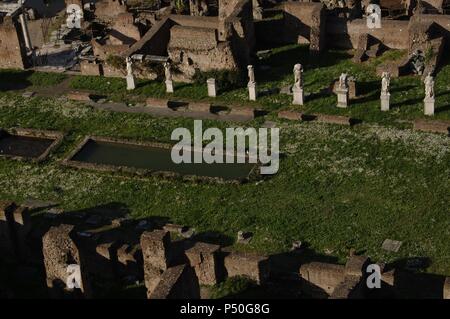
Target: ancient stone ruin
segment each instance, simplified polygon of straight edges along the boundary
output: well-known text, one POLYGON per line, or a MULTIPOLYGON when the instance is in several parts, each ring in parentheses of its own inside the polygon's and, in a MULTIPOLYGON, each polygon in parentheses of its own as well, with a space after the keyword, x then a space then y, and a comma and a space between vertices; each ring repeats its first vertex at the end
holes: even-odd
MULTIPOLYGON (((368 257, 351 254, 345 265, 325 263, 312 260, 299 261, 303 259, 303 246, 285 257, 267 256, 236 251, 218 245, 186 238, 174 238, 185 231, 186 227, 159 221, 136 221, 122 217, 117 212, 109 216, 104 209, 87 213, 82 211, 65 213, 46 208, 49 204, 41 204, 35 201, 28 203, 24 206, 3 200, 0 205, 0 230, 2 263, 14 263, 27 266, 22 269, 36 269, 38 275, 35 279, 44 286, 41 293, 53 298, 97 298, 111 292, 111 288, 141 282, 146 292, 139 296, 153 299, 208 298, 208 288, 221 283, 228 278, 245 278, 261 288, 282 284, 283 289, 296 289, 299 296, 338 299, 384 297, 449 298, 449 278, 411 272, 406 270, 388 267, 382 263, 374 263, 368 257), (381 272, 381 289, 370 290, 366 284, 370 274, 367 270, 369 265, 378 265, 381 272)), ((0 291, 8 292, 11 287, 0 287, 0 291)))

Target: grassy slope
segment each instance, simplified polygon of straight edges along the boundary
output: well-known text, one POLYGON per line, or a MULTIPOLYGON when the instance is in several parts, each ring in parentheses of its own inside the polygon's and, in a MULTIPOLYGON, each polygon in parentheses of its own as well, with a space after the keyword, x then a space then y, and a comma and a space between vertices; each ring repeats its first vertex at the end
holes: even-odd
MULTIPOLYGON (((149 178, 141 179, 63 168, 57 162, 87 134, 119 136, 135 139, 168 140, 172 129, 181 126, 192 127, 192 120, 155 119, 147 115, 123 114, 98 111, 69 102, 36 98, 28 100, 8 95, 0 99, 0 127, 17 126, 63 130, 68 132, 65 142, 46 164, 38 165, 0 159, 0 198, 11 198, 19 201, 29 197, 61 201, 66 210, 78 209, 116 202, 125 204, 135 217, 154 216, 169 216, 174 222, 195 226, 199 232, 214 231, 227 235, 225 242, 232 242, 238 230, 244 229, 256 233, 250 248, 265 252, 275 252, 288 249, 293 240, 307 241, 320 254, 327 250, 344 259, 350 247, 365 251, 372 257, 391 261, 396 257, 419 256, 430 256, 433 261, 430 271, 450 274, 450 264, 448 259, 450 172, 450 143, 447 137, 372 126, 363 126, 352 129, 312 123, 294 124, 280 123, 282 136, 281 147, 287 156, 283 161, 278 175, 259 184, 253 183, 240 186, 232 185, 197 184, 149 178), (386 254, 379 248, 385 237, 405 241, 399 254, 386 254)), ((209 122, 204 125, 224 127, 225 123, 209 122)))
MULTIPOLYGON (((349 115, 367 121, 388 124, 393 124, 400 119, 410 119, 423 117, 423 107, 424 87, 419 77, 409 76, 391 80, 391 112, 380 112, 379 98, 381 82, 375 73, 376 66, 382 62, 401 58, 405 52, 399 51, 388 51, 384 55, 363 64, 356 64, 350 61, 350 54, 340 51, 330 51, 318 57, 310 57, 306 46, 291 45, 272 49, 272 53, 259 62, 260 66, 267 65, 271 68, 267 70, 257 68, 256 77, 258 84, 258 90, 263 91, 290 85, 293 81, 292 68, 295 63, 303 63, 305 70, 304 74, 306 101, 305 106, 294 106, 290 105, 292 97, 284 94, 270 94, 260 96, 256 102, 249 102, 246 87, 222 92, 215 100, 207 97, 206 84, 190 84, 176 83, 175 92, 172 96, 177 98, 210 100, 219 103, 235 105, 245 104, 259 106, 270 111, 285 109, 295 109, 310 113, 317 112, 331 114, 349 115), (357 77, 358 98, 352 102, 352 107, 347 109, 339 109, 335 107, 336 97, 326 93, 319 93, 329 87, 333 80, 337 79, 342 72, 346 72, 350 75, 357 77)), ((90 89, 99 91, 110 95, 113 100, 120 101, 142 102, 147 96, 166 97, 164 83, 152 81, 140 81, 137 90, 133 91, 133 98, 126 91, 126 85, 124 79, 117 79, 94 77, 80 77, 72 79, 72 87, 78 89, 90 89)), ((436 119, 450 119, 450 84, 448 80, 450 75, 450 65, 446 65, 440 72, 436 80, 436 119)))
MULTIPOLYGON (((254 183, 240 186, 232 185, 197 184, 157 179, 132 179, 117 175, 72 170, 60 166, 58 162, 87 134, 114 136, 145 140, 167 140, 175 127, 192 127, 192 119, 156 119, 148 115, 122 114, 99 111, 71 102, 37 98, 26 100, 10 93, 0 93, 0 127, 24 127, 61 130, 67 133, 64 143, 46 163, 38 165, 0 159, 0 198, 9 198, 20 201, 28 197, 60 201, 66 209, 73 210, 116 202, 126 205, 135 217, 154 216, 169 216, 174 222, 195 226, 198 232, 215 231, 226 235, 224 242, 233 243, 236 232, 243 229, 255 232, 255 237, 248 249, 271 253, 289 249, 291 242, 297 240, 308 242, 320 255, 327 251, 343 260, 351 247, 365 252, 375 259, 390 261, 401 257, 430 256, 433 262, 428 271, 450 275, 449 243, 450 141, 444 136, 404 131, 373 125, 367 125, 351 129, 313 123, 281 124, 281 149, 287 156, 283 161, 278 175, 261 183, 254 183), (379 248, 385 238, 401 239, 405 243, 398 254, 388 254, 379 248)), ((289 46, 277 50, 263 62, 272 65, 270 73, 258 74, 263 89, 290 83, 292 64, 299 59, 306 67, 305 79, 307 92, 319 92, 343 71, 351 71, 361 82, 365 97, 347 110, 335 109, 333 97, 315 98, 301 108, 309 112, 349 114, 369 121, 398 126, 397 120, 422 116, 422 87, 418 79, 411 77, 392 80, 393 110, 387 114, 379 111, 378 98, 379 80, 374 77, 374 67, 380 60, 362 66, 351 63, 343 52, 332 52, 320 62, 320 67, 312 69, 317 61, 309 60, 303 47, 289 46)), ((95 88, 120 100, 132 99, 126 93, 124 81, 120 79, 87 78, 75 77, 71 84, 78 88, 95 88)), ((437 118, 450 118, 447 104, 450 66, 445 66, 437 78, 438 109, 437 118)), ((291 97, 283 95, 271 95, 260 98, 257 102, 269 111, 288 107, 291 97)), ((179 84, 175 96, 186 98, 206 98, 205 86, 179 84)), ((164 88, 158 82, 143 82, 136 93, 142 94, 138 100, 151 95, 164 96, 164 88)), ((229 103, 243 103, 246 98, 245 88, 223 93, 218 100, 229 103)), ((63 79, 50 74, 31 81, 34 86, 55 84, 63 79)), ((228 123, 205 121, 204 126, 227 127, 228 123)), ((258 120, 248 125, 258 126, 262 121, 258 120)))

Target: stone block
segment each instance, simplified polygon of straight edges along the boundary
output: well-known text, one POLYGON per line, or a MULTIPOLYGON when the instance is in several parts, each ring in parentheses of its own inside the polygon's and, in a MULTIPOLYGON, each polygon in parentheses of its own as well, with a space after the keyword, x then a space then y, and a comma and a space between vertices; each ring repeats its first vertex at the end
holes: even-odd
POLYGON ((218 253, 220 250, 220 246, 201 242, 197 242, 192 248, 188 249, 185 253, 189 261, 191 266, 195 269, 195 272, 201 285, 213 285, 219 283, 218 253))
POLYGON ((364 256, 360 256, 352 255, 354 256, 350 256, 345 266, 345 271, 347 276, 352 276, 361 277, 365 276, 367 266, 368 266, 370 261, 368 257, 364 256))
POLYGON ((348 89, 338 89, 336 90, 337 100, 337 107, 342 108, 347 108, 349 104, 349 93, 348 89))
POLYGON ((209 113, 211 108, 211 103, 203 102, 189 102, 188 109, 192 111, 199 112, 209 113))
POLYGON ((192 268, 186 265, 180 265, 174 267, 168 268, 162 275, 160 280, 153 291, 148 296, 149 299, 196 299, 200 298, 200 291, 199 286, 192 268))
POLYGON ((298 121, 302 119, 302 114, 301 112, 291 111, 280 111, 278 114, 278 118, 290 120, 294 120, 298 121))
POLYGON ((92 297, 92 293, 90 287, 87 273, 83 267, 81 254, 76 244, 72 238, 73 225, 67 225, 63 224, 57 227, 51 227, 49 231, 43 236, 43 253, 47 285, 50 291, 50 296, 59 298, 63 297, 69 293, 74 293, 76 292, 68 287, 69 277, 69 268, 75 266, 79 267, 81 275, 79 285, 81 293, 84 297, 92 297))
POLYGON ((166 87, 166 93, 172 93, 174 92, 173 83, 171 80, 167 80, 165 81, 166 87))
POLYGON ((447 277, 444 283, 443 292, 443 299, 450 299, 450 277, 447 277))
POLYGON ((442 133, 448 135, 449 135, 450 131, 450 122, 433 120, 432 121, 428 120, 419 119, 414 121, 414 130, 418 130, 427 132, 442 133))
POLYGON ((171 263, 171 246, 170 233, 162 230, 158 230, 151 232, 144 232, 141 236, 141 246, 143 259, 145 284, 147 289, 148 296, 150 296, 160 280, 162 273, 170 267, 171 263))
POLYGON ((257 95, 257 93, 256 82, 249 82, 248 84, 249 100, 252 101, 256 101, 257 95))
POLYGON ((424 114, 428 116, 430 116, 434 115, 435 107, 435 99, 433 98, 425 98, 424 101, 424 114))
POLYGON ((166 99, 148 98, 146 101, 146 106, 154 108, 163 109, 167 109, 169 108, 168 103, 170 102, 166 99))
POLYGON ((361 289, 362 283, 360 277, 354 276, 350 276, 345 278, 343 282, 339 283, 330 295, 330 299, 359 299, 363 298, 363 289, 361 289))
POLYGON ((389 93, 387 94, 381 94, 380 98, 381 106, 381 111, 389 111, 390 107, 390 95, 389 93))
POLYGON ((68 99, 76 101, 85 101, 83 102, 91 101, 91 94, 88 92, 72 91, 68 93, 66 95, 68 99))
POLYGON ((250 253, 236 252, 232 252, 226 256, 225 255, 224 261, 225 269, 228 277, 243 276, 255 281, 258 285, 263 283, 269 278, 270 270, 267 256, 262 256, 250 253))
POLYGON ((347 125, 349 126, 353 124, 352 122, 353 122, 351 118, 350 117, 334 115, 318 114, 316 116, 317 121, 320 122, 332 124, 347 125))
POLYGON ((333 264, 324 263, 316 262, 305 264, 300 267, 300 275, 304 281, 305 280, 307 284, 313 287, 317 287, 321 289, 326 293, 330 295, 339 284, 344 281, 345 277, 345 266, 333 264))
POLYGON ((217 93, 216 82, 214 78, 211 78, 207 80, 207 88, 208 96, 211 97, 216 97, 217 93))
POLYGON ((293 89, 293 100, 292 104, 297 105, 303 105, 304 103, 304 99, 303 88, 298 88, 294 86, 293 89))
POLYGON ((243 116, 253 118, 255 117, 255 111, 253 108, 249 107, 232 107, 229 114, 235 116, 243 116))

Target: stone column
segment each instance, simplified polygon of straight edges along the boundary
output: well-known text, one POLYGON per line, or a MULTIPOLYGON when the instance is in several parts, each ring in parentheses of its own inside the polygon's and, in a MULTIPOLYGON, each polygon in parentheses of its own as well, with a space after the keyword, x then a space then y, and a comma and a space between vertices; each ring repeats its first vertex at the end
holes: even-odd
POLYGON ((389 111, 390 107, 390 93, 388 92, 382 92, 380 97, 381 105, 381 111, 389 111))
POLYGON ((169 62, 166 62, 164 63, 165 75, 166 93, 173 93, 174 91, 172 79, 172 76, 169 62))
POLYGON ((348 106, 349 95, 348 91, 349 92, 348 88, 338 88, 337 90, 336 88, 337 100, 337 107, 342 108, 347 108, 348 106))
POLYGON ((389 111, 390 107, 390 95, 389 91, 390 81, 390 73, 388 72, 383 72, 382 77, 381 86, 381 93, 380 97, 381 105, 381 111, 389 111))
POLYGON ((435 102, 434 85, 434 79, 431 74, 430 72, 426 77, 424 81, 425 87, 424 111, 424 114, 430 116, 434 115, 435 102))
POLYGON ((296 105, 302 105, 304 104, 303 85, 303 77, 302 72, 303 74, 303 68, 301 64, 296 64, 294 67, 293 71, 294 75, 293 96, 293 104, 296 105))
POLYGON ((23 13, 19 16, 23 34, 25 45, 28 51, 32 51, 32 47, 28 29, 26 19, 24 14, 23 13))
POLYGON ((256 83, 254 73, 254 69, 252 65, 248 65, 247 70, 248 68, 248 74, 249 80, 248 84, 249 98, 250 101, 256 101, 257 96, 256 83))
POLYGON ((127 74, 126 78, 127 82, 127 90, 134 90, 135 88, 135 81, 132 69, 132 61, 130 57, 128 57, 126 58, 127 70, 127 74))
POLYGON ((293 88, 293 104, 296 105, 302 105, 304 104, 304 100, 303 89, 304 88, 295 86, 293 88))
POLYGON ((434 115, 435 103, 435 98, 433 97, 426 97, 424 100, 424 114, 430 116, 434 115))
POLYGON ((208 96, 211 97, 216 97, 216 82, 214 78, 211 78, 207 79, 207 84, 208 96))

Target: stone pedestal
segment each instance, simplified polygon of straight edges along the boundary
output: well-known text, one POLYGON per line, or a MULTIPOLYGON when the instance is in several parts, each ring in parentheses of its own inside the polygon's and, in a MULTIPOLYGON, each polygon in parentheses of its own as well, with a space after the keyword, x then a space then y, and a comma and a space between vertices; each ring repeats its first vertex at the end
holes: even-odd
POLYGON ((167 80, 165 81, 166 87, 166 93, 172 93, 174 92, 173 85, 173 84, 172 80, 167 80))
POLYGON ((303 88, 294 86, 293 89, 293 100, 292 104, 297 105, 303 105, 304 103, 304 101, 303 88))
POLYGON ((434 97, 428 98, 430 97, 428 97, 424 99, 424 114, 427 115, 431 116, 434 115, 434 111, 435 101, 434 97))
POLYGON ((209 78, 211 79, 207 79, 207 84, 208 96, 211 97, 216 97, 216 83, 214 78, 209 78))
POLYGON ((342 108, 347 108, 348 106, 349 94, 349 90, 347 89, 342 89, 338 88, 337 90, 336 88, 337 100, 337 107, 342 108))
POLYGON ((384 94, 383 92, 380 97, 381 105, 381 111, 389 111, 390 107, 390 93, 384 94))
POLYGON ((257 94, 256 87, 256 82, 249 82, 248 84, 249 96, 249 100, 252 101, 256 101, 257 94))
POLYGON ((134 90, 136 88, 135 85, 135 81, 134 76, 130 76, 129 74, 126 78, 127 84, 127 90, 134 90))

